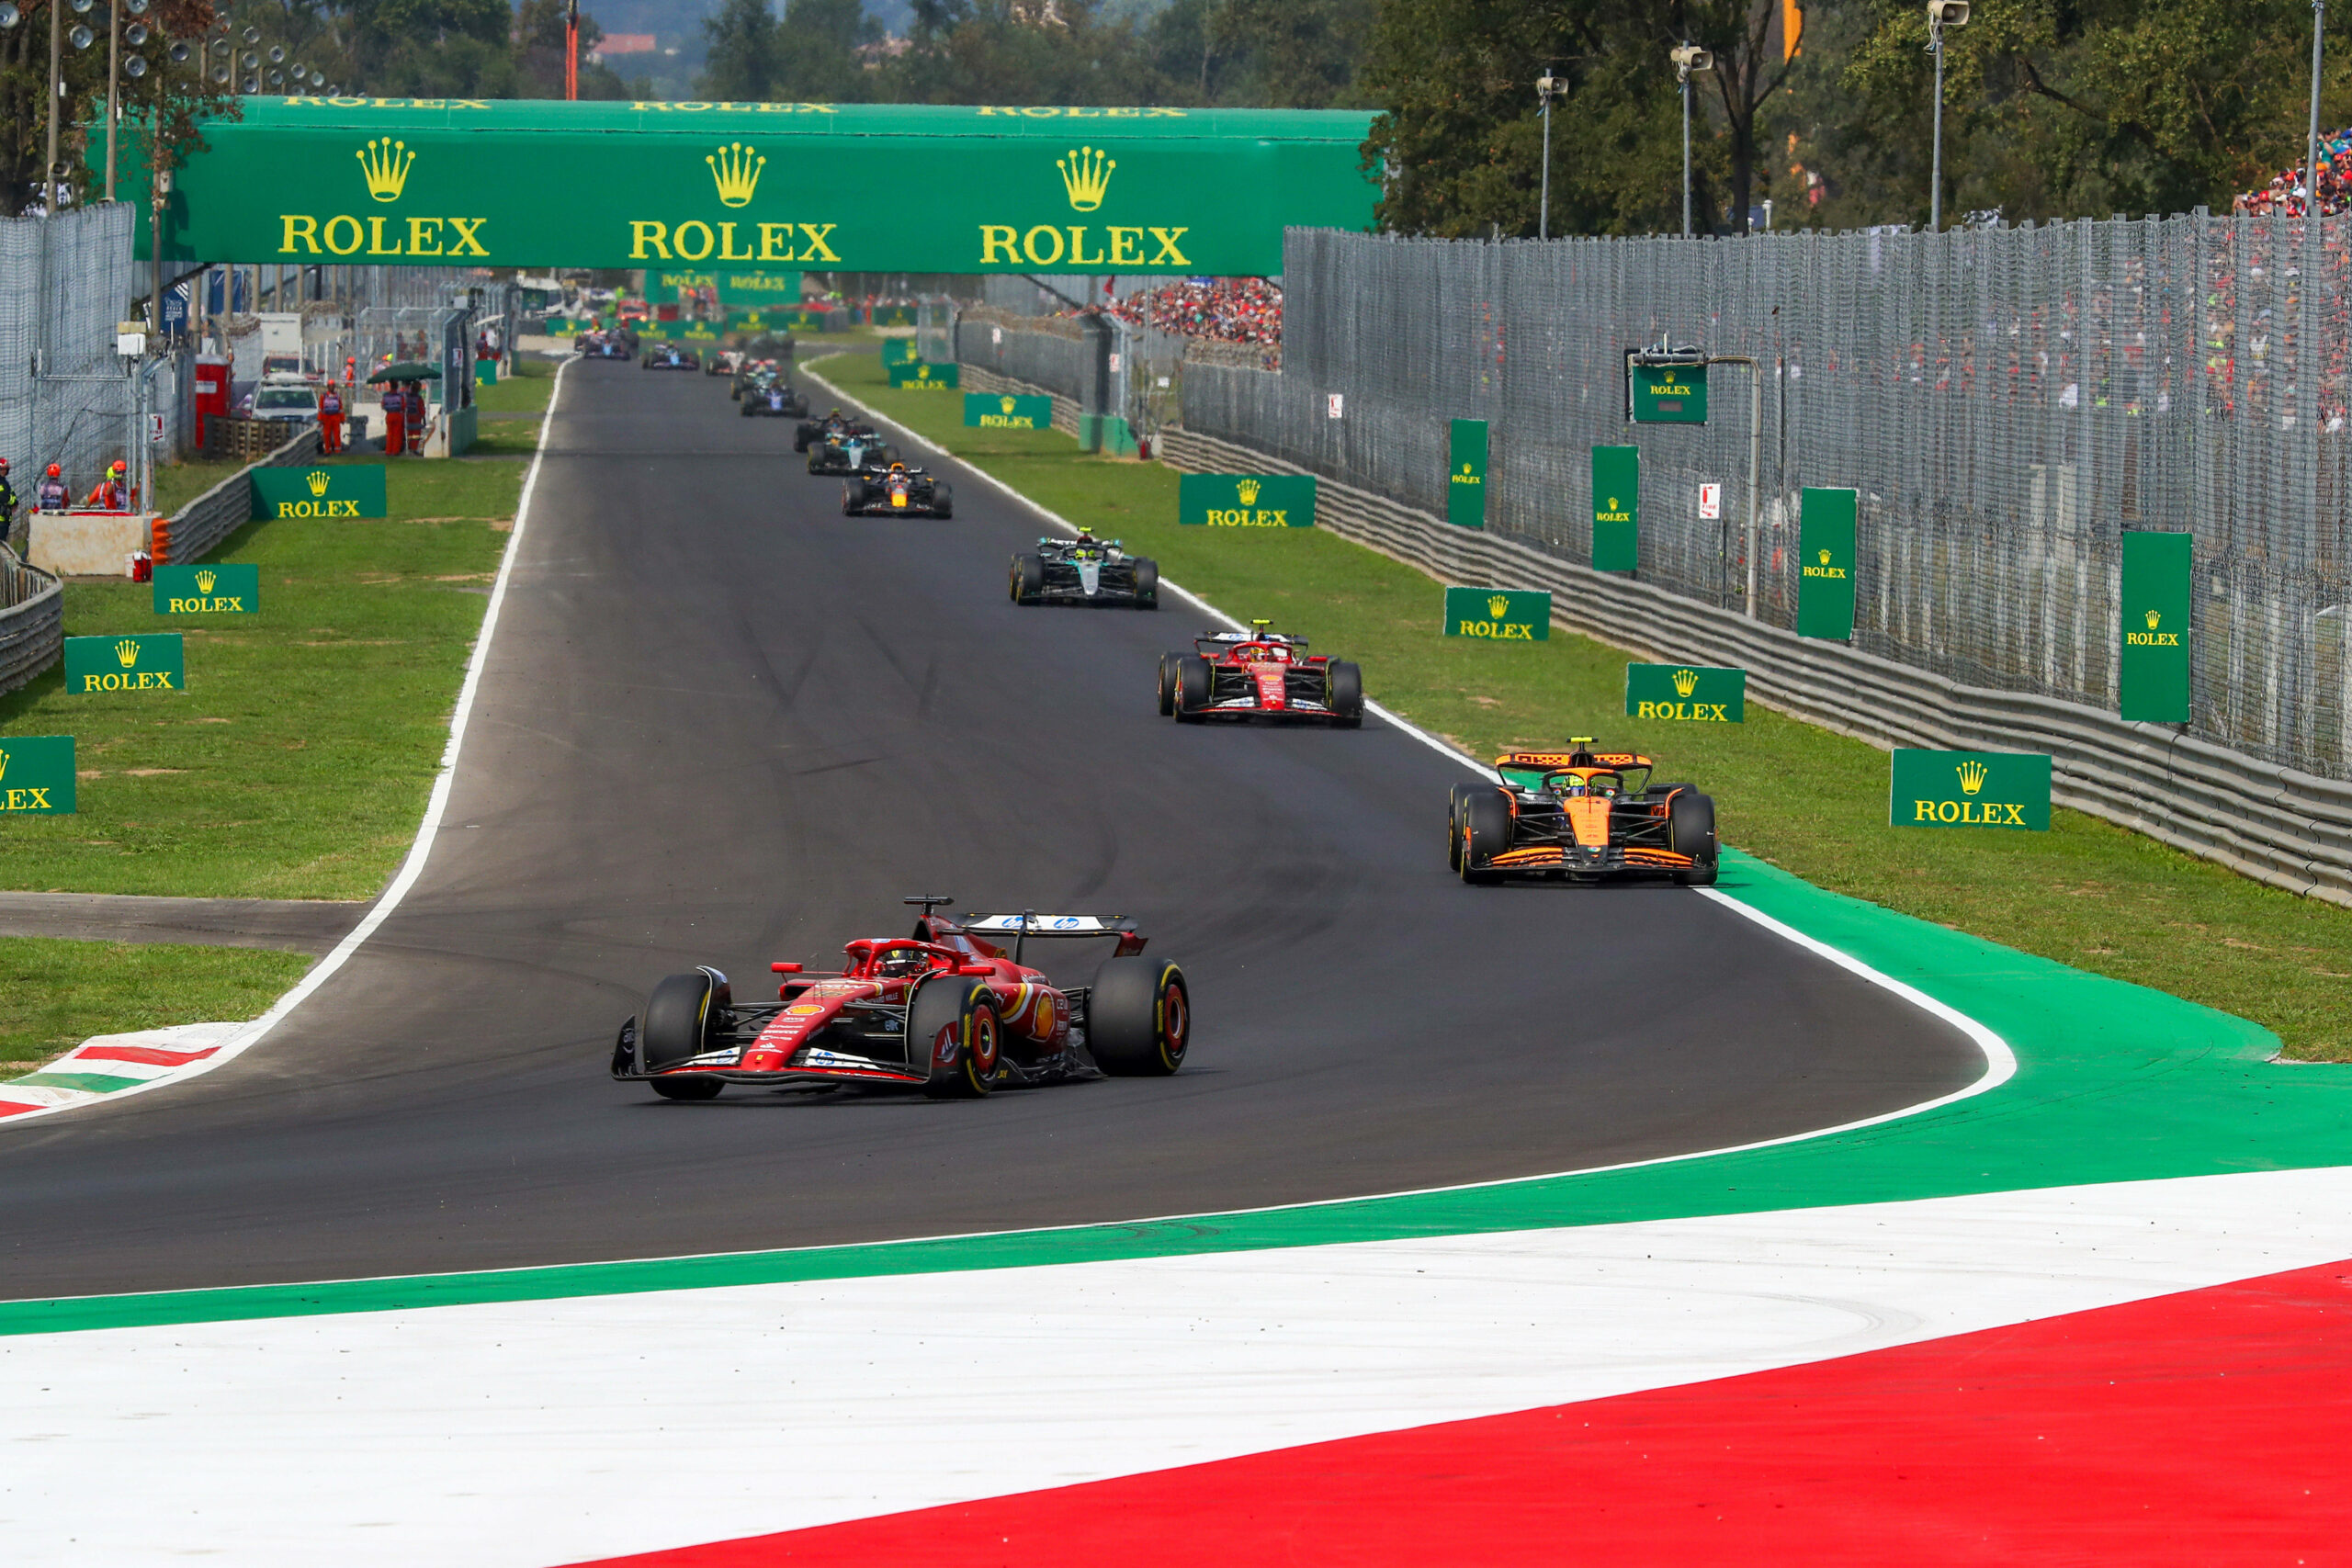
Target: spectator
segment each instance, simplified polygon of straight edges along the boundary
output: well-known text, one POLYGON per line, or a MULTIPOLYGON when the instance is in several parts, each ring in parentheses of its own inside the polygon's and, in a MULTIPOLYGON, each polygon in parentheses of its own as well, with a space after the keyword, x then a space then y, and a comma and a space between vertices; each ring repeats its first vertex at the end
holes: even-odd
POLYGON ((1174 335, 1272 347, 1281 344, 1283 295, 1280 287, 1265 278, 1216 279, 1196 278, 1158 287, 1107 306, 1109 312, 1135 326, 1144 326, 1174 335))

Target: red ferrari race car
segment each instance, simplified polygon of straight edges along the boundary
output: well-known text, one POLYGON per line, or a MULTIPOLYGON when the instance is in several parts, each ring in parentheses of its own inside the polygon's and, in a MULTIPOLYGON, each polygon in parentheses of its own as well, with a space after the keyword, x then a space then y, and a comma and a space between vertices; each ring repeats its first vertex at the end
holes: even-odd
POLYGON ((997 1089, 1098 1076, 1166 1076, 1179 1070, 1189 1046, 1189 993, 1178 964, 1143 956, 1146 941, 1125 917, 1036 914, 967 914, 954 920, 933 912, 953 900, 925 897, 904 900, 923 909, 910 937, 852 940, 842 971, 816 974, 793 962, 771 964, 783 978, 775 1003, 737 1003, 726 976, 707 966, 665 978, 656 987, 643 1014, 622 1026, 609 1066, 616 1080, 648 1083, 663 1099, 712 1100, 729 1084, 774 1089, 861 1085, 915 1089, 934 1098, 983 1096, 997 1089), (1112 939, 1116 948, 1083 987, 1060 986, 1023 962, 1029 942, 1112 939))
POLYGON ((1262 717, 1328 722, 1347 729, 1361 727, 1364 707, 1361 671, 1355 663, 1306 653, 1307 639, 1270 631, 1270 621, 1252 621, 1250 631, 1204 633, 1195 638, 1195 652, 1164 654, 1159 671, 1158 697, 1159 712, 1182 723, 1199 723, 1210 718, 1262 717))
POLYGON ((1711 886, 1717 878, 1718 847, 1713 800, 1689 784, 1652 784, 1653 760, 1633 752, 1594 752, 1589 737, 1573 737, 1569 751, 1513 751, 1496 759, 1497 784, 1454 785, 1449 795, 1450 863, 1466 883, 1493 885, 1510 876, 1555 877, 1581 882, 1630 875, 1661 875, 1687 886, 1711 886))

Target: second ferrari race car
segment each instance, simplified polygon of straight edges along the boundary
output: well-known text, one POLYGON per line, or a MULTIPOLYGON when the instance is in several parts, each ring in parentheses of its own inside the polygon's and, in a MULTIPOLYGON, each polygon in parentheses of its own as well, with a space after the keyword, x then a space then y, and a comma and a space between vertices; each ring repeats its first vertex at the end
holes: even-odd
POLYGON ((923 910, 910 937, 852 940, 842 971, 819 975, 790 962, 770 965, 783 979, 775 1003, 738 1003, 725 975, 707 966, 660 981, 642 1015, 625 1023, 613 1047, 609 1072, 617 1080, 646 1082, 665 1100, 713 1100, 728 1086, 789 1088, 865 1086, 917 1089, 934 1098, 983 1096, 1001 1087, 1047 1083, 1095 1076, 1168 1076, 1181 1068, 1190 1044, 1189 991, 1178 964, 1142 955, 1147 942, 1128 918, 1035 913, 937 915, 949 898, 905 899, 923 910), (1030 942, 1106 938, 1117 945, 1083 987, 1058 984, 1025 962, 1030 942))
POLYGON ((1569 751, 1513 751, 1496 759, 1497 784, 1454 785, 1450 793, 1448 837, 1451 864, 1465 882, 1491 885, 1510 876, 1560 877, 1581 882, 1626 875, 1661 875, 1688 886, 1711 886, 1717 880, 1718 851, 1713 802, 1690 784, 1650 784, 1655 762, 1636 752, 1594 752, 1589 737, 1574 737, 1569 751))
POLYGON ((1156 561, 1126 553, 1118 539, 1102 540, 1083 531, 1076 540, 1040 537, 1035 552, 1015 555, 1012 560, 1010 595, 1014 604, 1123 604, 1147 609, 1157 609, 1158 572, 1156 561))
POLYGON ((953 517, 952 488, 920 468, 893 461, 885 468, 866 468, 845 478, 842 505, 843 515, 893 515, 920 514, 944 519, 953 517))
POLYGON ((777 372, 763 371, 751 380, 741 392, 740 412, 745 417, 755 416, 805 418, 808 411, 808 398, 777 372))
POLYGON ((662 343, 647 349, 641 366, 647 369, 699 369, 700 364, 696 352, 672 343, 662 343))
POLYGON ((1159 710, 1182 723, 1199 723, 1210 718, 1264 717, 1329 722, 1340 728, 1360 728, 1364 709, 1361 671, 1356 663, 1306 653, 1306 638, 1271 632, 1270 622, 1259 620, 1246 632, 1207 632, 1195 638, 1195 653, 1166 653, 1159 663, 1159 710))

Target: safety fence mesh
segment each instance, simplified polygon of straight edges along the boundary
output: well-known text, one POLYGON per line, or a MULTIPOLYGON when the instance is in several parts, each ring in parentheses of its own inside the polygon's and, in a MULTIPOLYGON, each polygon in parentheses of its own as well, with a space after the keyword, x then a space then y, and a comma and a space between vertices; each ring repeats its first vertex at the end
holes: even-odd
POLYGON ((79 499, 130 446, 135 392, 131 364, 117 355, 115 329, 134 306, 130 233, 134 211, 127 204, 110 204, 40 218, 0 220, 0 456, 8 458, 20 501, 28 506, 41 468, 55 461, 79 499))
POLYGON ((2352 491, 2346 453, 2347 221, 2198 216, 1910 235, 1793 233, 1725 242, 1660 237, 1478 243, 1291 231, 1281 371, 1188 361, 1182 382, 1183 423, 1442 514, 1453 417, 1488 421, 1487 528, 1575 560, 1590 560, 1591 448, 1604 444, 1641 449, 1641 578, 1717 605, 1745 602, 1751 399, 1758 412, 1757 585, 1760 617, 1793 624, 1800 491, 1809 485, 1860 491, 1858 647, 1964 682, 2113 707, 2121 532, 2185 529, 2195 536, 2194 734, 2330 778, 2352 777, 2352 662, 2346 658, 2352 491), (1626 423, 1623 352, 1664 344, 1758 361, 1713 367, 1704 427, 1626 423), (1701 483, 1723 485, 1720 521, 1700 519, 1701 483))

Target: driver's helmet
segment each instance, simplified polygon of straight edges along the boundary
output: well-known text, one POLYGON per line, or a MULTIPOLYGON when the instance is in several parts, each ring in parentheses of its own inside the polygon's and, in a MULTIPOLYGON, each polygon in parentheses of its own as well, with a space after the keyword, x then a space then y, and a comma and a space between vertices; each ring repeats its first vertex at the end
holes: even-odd
POLYGON ((894 478, 905 478, 907 474, 906 465, 902 462, 894 462, 890 465, 888 472, 894 478))
POLYGON ((1089 531, 1082 529, 1076 539, 1070 542, 1075 546, 1082 547, 1094 545, 1100 542, 1089 531))
POLYGON ((926 974, 931 967, 930 955, 920 948, 899 947, 886 950, 878 955, 875 967, 876 976, 890 978, 908 978, 926 974))

